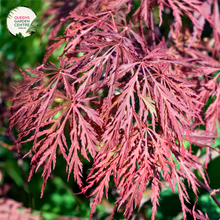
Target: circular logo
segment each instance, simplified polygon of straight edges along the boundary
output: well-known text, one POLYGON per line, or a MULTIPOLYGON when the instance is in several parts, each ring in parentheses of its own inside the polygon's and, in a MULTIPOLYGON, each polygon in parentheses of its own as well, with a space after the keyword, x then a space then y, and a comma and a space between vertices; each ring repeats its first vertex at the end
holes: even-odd
POLYGON ((11 34, 17 37, 24 38, 22 37, 27 37, 34 33, 35 32, 38 25, 37 17, 36 15, 30 8, 22 6, 19 6, 19 7, 12 9, 9 13, 7 17, 7 27, 11 34))

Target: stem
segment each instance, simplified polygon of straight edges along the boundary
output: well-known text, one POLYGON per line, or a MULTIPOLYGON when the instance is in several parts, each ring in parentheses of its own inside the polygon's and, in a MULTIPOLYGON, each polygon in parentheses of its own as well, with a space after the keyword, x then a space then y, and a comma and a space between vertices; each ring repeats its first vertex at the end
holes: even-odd
POLYGON ((156 48, 155 36, 154 27, 153 14, 152 10, 151 12, 150 10, 150 19, 151 25, 152 35, 153 47, 156 48))
POLYGON ((209 194, 218 206, 220 209, 220 204, 215 196, 216 191, 219 191, 217 190, 214 189, 214 190, 208 187, 202 182, 200 180, 196 179, 196 181, 200 187, 204 188, 209 194))

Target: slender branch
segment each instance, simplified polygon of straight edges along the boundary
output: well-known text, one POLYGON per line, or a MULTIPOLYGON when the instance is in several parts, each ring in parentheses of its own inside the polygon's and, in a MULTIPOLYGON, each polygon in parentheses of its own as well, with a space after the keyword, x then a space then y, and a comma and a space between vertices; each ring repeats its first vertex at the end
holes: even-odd
POLYGON ((151 25, 152 35, 153 47, 156 48, 155 36, 154 25, 153 17, 153 13, 154 12, 150 11, 150 19, 151 25))

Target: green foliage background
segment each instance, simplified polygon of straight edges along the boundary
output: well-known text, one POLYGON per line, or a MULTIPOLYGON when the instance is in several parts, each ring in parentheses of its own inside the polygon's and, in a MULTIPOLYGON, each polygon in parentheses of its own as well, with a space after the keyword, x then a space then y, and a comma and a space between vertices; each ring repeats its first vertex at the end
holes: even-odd
MULTIPOLYGON (((30 158, 26 158, 22 159, 15 150, 10 151, 13 141, 7 136, 8 120, 10 116, 5 110, 11 105, 11 100, 14 94, 13 86, 18 86, 22 81, 22 76, 19 69, 32 69, 38 66, 42 62, 48 40, 49 29, 44 36, 41 36, 44 24, 40 23, 35 33, 29 37, 20 39, 11 35, 7 29, 6 24, 6 18, 10 10, 18 6, 26 6, 32 9, 37 15, 39 19, 49 3, 41 0, 18 0, 14 1, 10 0, 0 0, 0 40, 1 44, 0 49, 0 111, 1 117, 0 126, 0 169, 3 175, 3 180, 0 187, 5 190, 5 195, 17 201, 22 202, 25 207, 31 207, 34 211, 34 213, 39 214, 46 220, 58 218, 58 216, 76 216, 84 219, 88 219, 90 212, 90 205, 91 199, 79 194, 80 190, 74 182, 73 176, 67 181, 65 162, 62 157, 58 156, 56 168, 48 182, 46 188, 43 198, 40 200, 40 193, 42 181, 41 176, 41 170, 35 174, 30 182, 27 182, 30 158)), ((178 220, 183 219, 181 212, 181 206, 179 201, 177 191, 174 195, 170 188, 161 193, 160 205, 155 219, 162 220, 178 220)), ((220 215, 220 210, 206 191, 201 188, 198 201, 196 208, 208 213, 210 219, 217 219, 220 215)), ((117 193, 111 181, 110 183, 109 201, 105 200, 98 206, 93 219, 106 219, 110 214, 117 197, 117 193)), ((208 172, 210 179, 210 184, 212 188, 220 188, 220 175, 219 171, 220 161, 220 156, 209 163, 208 172)), ((148 199, 138 212, 136 209, 136 216, 132 219, 150 219, 151 215, 151 203, 148 199)), ((161 28, 162 32, 165 36, 168 34, 170 22, 173 18, 167 17, 166 22, 161 28)), ((61 48, 49 59, 58 65, 56 58, 61 52, 63 48, 61 48)), ((24 144, 21 151, 23 155, 32 147, 27 144, 24 144)), ((85 174, 89 173, 90 164, 84 160, 85 174)), ((192 204, 187 206, 192 208, 196 199, 193 193, 190 193, 192 204)), ((122 211, 114 215, 114 219, 123 219, 122 211)), ((216 139, 215 148, 220 144, 220 139, 216 139)), ((199 150, 198 147, 194 146, 195 153, 199 150)), ((13 130, 15 137, 19 131, 13 130)), ((136 6, 140 4, 140 0, 135 2, 136 6)), ((189 21, 185 20, 185 25, 189 25, 189 21)), ((148 188, 145 194, 149 196, 148 188)), ((187 219, 193 219, 190 214, 187 219)), ((220 200, 220 195, 216 195, 216 197, 220 200)))

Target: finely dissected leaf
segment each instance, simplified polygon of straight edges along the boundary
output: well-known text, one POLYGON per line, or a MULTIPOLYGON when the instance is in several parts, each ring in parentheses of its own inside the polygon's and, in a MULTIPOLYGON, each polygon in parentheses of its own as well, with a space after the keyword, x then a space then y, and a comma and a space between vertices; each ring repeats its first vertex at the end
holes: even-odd
POLYGON ((155 114, 153 115, 157 116, 156 110, 154 106, 155 102, 154 104, 154 101, 147 97, 145 97, 140 94, 140 96, 143 100, 146 105, 146 106, 149 110, 151 113, 151 114, 155 114))
POLYGON ((9 198, 1 198, 0 201, 0 214, 2 219, 12 219, 17 220, 21 219, 26 220, 38 220, 42 217, 41 216, 32 214, 30 209, 23 207, 24 206, 20 203, 16 201, 9 198))
MULTIPOLYGON (((133 0, 84 0, 80 1, 70 1, 68 7, 60 1, 51 6, 51 11, 46 11, 44 17, 55 14, 53 19, 49 19, 46 28, 52 26, 49 39, 54 41, 48 48, 42 64, 28 73, 21 71, 24 77, 24 84, 17 88, 17 94, 10 109, 12 113, 10 128, 19 126, 19 135, 14 145, 20 150, 22 144, 31 141, 33 146, 27 154, 32 153, 30 179, 35 171, 42 167, 44 180, 41 193, 42 197, 47 180, 55 167, 57 155, 61 154, 67 162, 68 179, 73 172, 73 177, 83 192, 95 187, 91 195, 94 195, 90 218, 101 201, 104 194, 108 197, 109 181, 112 176, 119 194, 114 211, 125 208, 124 216, 129 220, 134 208, 140 205, 146 187, 151 187, 151 199, 153 206, 153 220, 159 203, 160 186, 165 180, 173 191, 177 187, 183 212, 184 220, 190 210, 185 203, 190 203, 184 180, 186 180, 197 198, 199 185, 192 168, 198 171, 208 187, 204 171, 205 167, 200 162, 198 157, 193 154, 191 146, 187 149, 183 144, 186 140, 201 147, 211 147, 212 139, 217 137, 217 127, 220 127, 220 113, 219 60, 219 19, 218 4, 216 0, 203 1, 199 0, 165 0, 152 1, 142 0, 136 11, 132 6, 133 0), (157 6, 159 11, 160 26, 165 22, 163 11, 172 13, 175 19, 166 38, 160 36, 160 31, 154 20, 157 6), (94 163, 87 179, 87 185, 83 186, 83 168, 82 157, 94 163), (60 63, 59 67, 48 61, 51 54, 64 44, 64 48, 58 59, 60 63), (207 39, 202 36, 206 21, 212 28, 215 46, 211 37, 207 39), (192 29, 182 28, 184 16, 191 20, 192 29), (62 36, 56 35, 63 25, 67 25, 62 36), (59 9, 59 4, 69 11, 59 9), (205 130, 199 128, 205 125, 205 130), (210 105, 205 107, 210 100, 210 105)), ((199 212, 193 216, 206 218, 199 212)))
POLYGON ((194 211, 193 214, 197 219, 204 220, 210 220, 206 212, 204 215, 200 210, 197 210, 197 212, 194 211))

